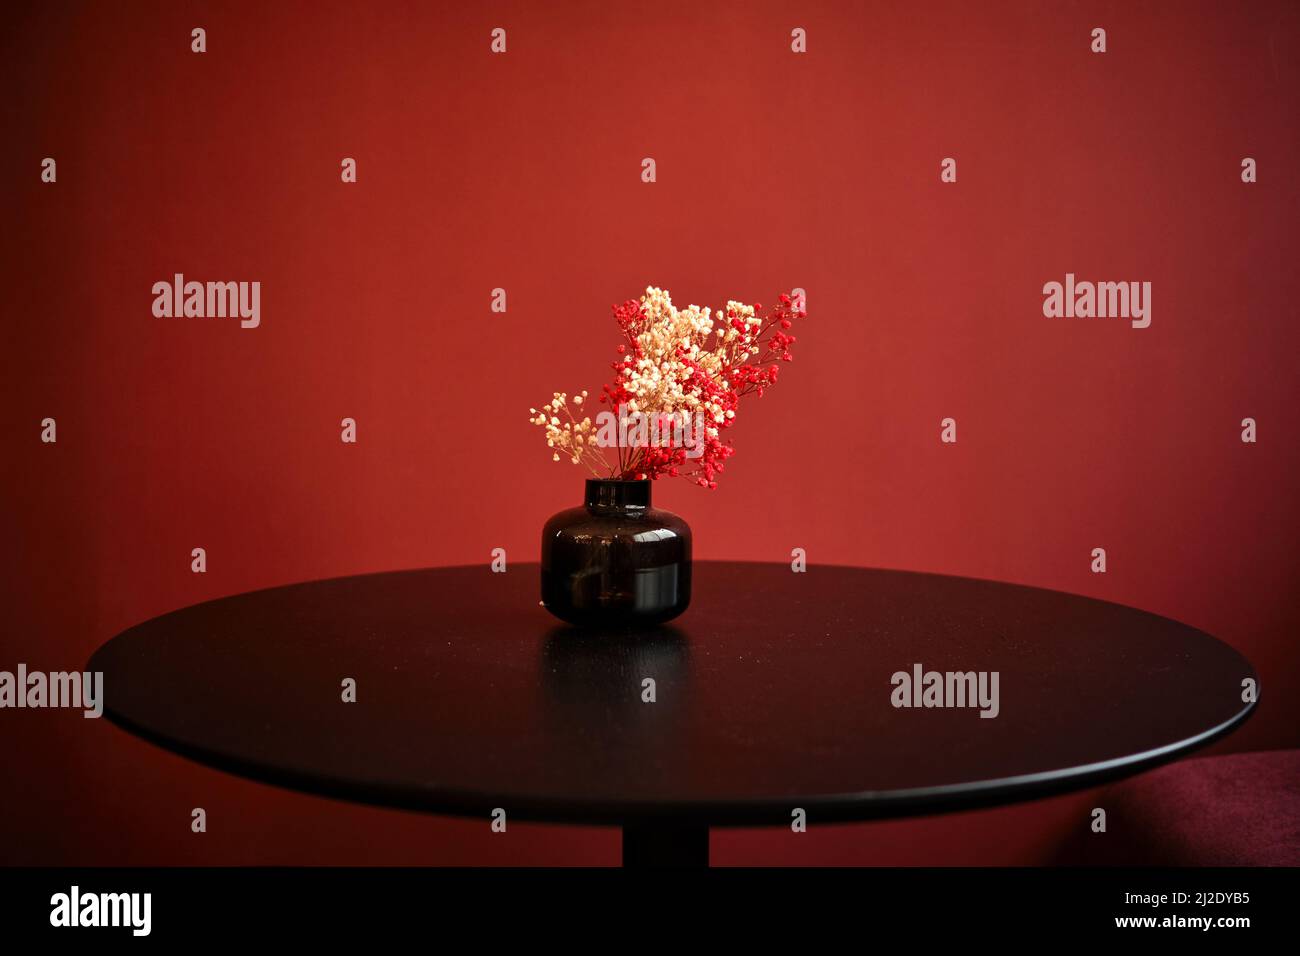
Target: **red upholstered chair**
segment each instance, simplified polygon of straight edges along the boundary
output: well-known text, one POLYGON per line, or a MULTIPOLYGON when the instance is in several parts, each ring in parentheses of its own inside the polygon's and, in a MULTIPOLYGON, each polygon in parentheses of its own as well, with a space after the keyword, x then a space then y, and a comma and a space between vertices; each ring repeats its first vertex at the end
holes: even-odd
POLYGON ((1104 789, 1096 804, 1106 810, 1106 833, 1080 833, 1066 862, 1102 865, 1300 865, 1300 750, 1235 754, 1178 761, 1104 789))

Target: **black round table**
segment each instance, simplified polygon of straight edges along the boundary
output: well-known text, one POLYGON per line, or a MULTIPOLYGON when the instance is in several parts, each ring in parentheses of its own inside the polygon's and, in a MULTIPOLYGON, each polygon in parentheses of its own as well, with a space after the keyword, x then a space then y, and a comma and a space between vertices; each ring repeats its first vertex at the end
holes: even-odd
POLYGON ((538 566, 460 567, 363 575, 274 588, 198 604, 137 625, 100 647, 88 666, 104 674, 105 711, 119 726, 191 758, 263 781, 372 804, 478 817, 620 825, 626 864, 706 863, 710 825, 790 825, 802 809, 808 825, 970 808, 1087 786, 1171 759, 1231 731, 1249 715, 1242 680, 1257 676, 1243 656, 1203 631, 1133 608, 1042 589, 921 573, 817 565, 800 574, 779 563, 696 562, 693 606, 672 624, 640 632, 586 632, 562 625, 540 607, 538 566), (992 673, 997 672, 997 716, 991 715, 992 673), (344 701, 344 680, 355 680, 355 702, 344 701), (899 674, 920 675, 919 688, 907 688, 899 674), (985 707, 973 692, 984 673, 985 707))

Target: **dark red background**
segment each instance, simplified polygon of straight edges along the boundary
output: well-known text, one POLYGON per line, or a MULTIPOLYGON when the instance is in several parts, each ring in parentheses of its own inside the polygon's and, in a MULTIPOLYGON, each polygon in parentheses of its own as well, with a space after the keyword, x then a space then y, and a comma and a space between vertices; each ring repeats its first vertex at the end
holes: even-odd
MULTIPOLYGON (((580 471, 551 461, 526 412, 556 390, 599 389, 616 336, 608 306, 656 283, 679 302, 770 301, 780 289, 806 288, 810 315, 780 387, 742 410, 733 459, 717 492, 659 484, 656 499, 693 523, 698 557, 782 560, 802 546, 812 562, 933 570, 1059 588, 1132 604, 1208 629, 1247 654, 1263 676, 1264 707, 1218 751, 1296 746, 1298 726, 1296 432, 1298 9, 1293 3, 705 4, 158 3, 34 4, 7 14, 3 34, 3 383, 4 616, 0 668, 79 669, 96 646, 133 622, 211 597, 303 579, 404 567, 487 562, 492 548, 533 561, 544 517, 578 501, 580 471), (1043 318, 1041 286, 1070 270, 1083 279, 1152 281, 1153 324, 1043 318), (261 280, 263 323, 153 318, 151 285, 178 272, 198 280, 261 280), (958 444, 938 442, 942 417, 958 420, 958 444), (342 417, 358 420, 359 444, 339 442, 342 417), (343 156, 358 159, 359 183, 339 182, 343 156), (1092 548, 1107 548, 1109 573, 1089 573, 1092 548), (508 29, 508 53, 491 55, 488 33, 508 29), (43 417, 58 419, 58 444, 39 442, 43 417), (191 548, 209 552, 208 574, 190 573, 191 548), (958 183, 940 183, 939 161, 957 158, 958 183), (1259 183, 1240 182, 1244 156, 1259 160, 1259 183), (1239 441, 1244 416, 1259 421, 1259 443, 1239 441), (58 159, 58 183, 39 182, 43 157, 58 159), (1109 52, 1089 52, 1094 26, 1107 28, 1109 52), (789 51, 794 26, 808 30, 808 54, 789 51), (208 53, 189 51, 194 26, 208 30, 208 53), (508 313, 488 311, 496 286, 508 290, 508 313), (658 183, 639 181, 645 156, 657 159, 658 183)), ((519 825, 494 837, 485 822, 430 818, 297 795, 204 769, 67 711, 0 711, 0 859, 13 863, 617 862, 616 831, 519 825), (208 809, 209 833, 189 832, 193 806, 208 809)), ((714 862, 1042 863, 1094 803, 1088 792, 1029 805, 908 822, 714 835, 714 862)))

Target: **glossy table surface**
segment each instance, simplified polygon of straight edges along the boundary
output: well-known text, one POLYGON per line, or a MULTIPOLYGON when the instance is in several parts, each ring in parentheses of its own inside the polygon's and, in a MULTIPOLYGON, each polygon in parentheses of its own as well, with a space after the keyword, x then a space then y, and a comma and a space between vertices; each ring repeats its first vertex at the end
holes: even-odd
POLYGON ((647 633, 588 633, 564 627, 539 606, 536 564, 494 573, 484 566, 383 573, 277 587, 185 608, 130 628, 97 651, 89 666, 104 673, 106 712, 118 725, 189 757, 264 781, 368 803, 486 817, 500 807, 512 818, 624 825, 789 824, 793 808, 803 808, 811 821, 864 819, 999 803, 1097 783, 1173 758, 1230 731, 1248 715, 1241 682, 1256 675, 1243 656, 1204 632, 1143 611, 1057 592, 977 580, 907 572, 812 566, 803 574, 778 564, 697 562, 693 605, 679 620, 647 633), (918 666, 925 672, 998 672, 998 715, 981 718, 979 707, 899 707, 895 674, 918 666), (356 702, 343 702, 343 681, 356 681, 356 702))

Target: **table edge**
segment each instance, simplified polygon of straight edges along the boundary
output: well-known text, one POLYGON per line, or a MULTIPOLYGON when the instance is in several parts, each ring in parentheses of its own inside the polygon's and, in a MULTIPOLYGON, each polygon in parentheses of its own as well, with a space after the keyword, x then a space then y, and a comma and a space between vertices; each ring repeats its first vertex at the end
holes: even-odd
POLYGON ((1223 723, 1192 737, 1143 752, 1084 765, 1001 778, 909 789, 709 801, 590 801, 448 789, 423 790, 334 780, 226 755, 158 734, 106 708, 105 715, 114 726, 148 743, 201 764, 258 783, 272 785, 308 795, 336 799, 369 806, 488 821, 496 808, 505 808, 508 818, 529 822, 597 826, 616 826, 649 821, 714 827, 787 826, 796 807, 806 810, 810 823, 829 822, 846 823, 937 814, 1008 805, 1086 789, 1145 772, 1203 748, 1233 732, 1253 715, 1259 704, 1254 701, 1223 723))

